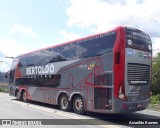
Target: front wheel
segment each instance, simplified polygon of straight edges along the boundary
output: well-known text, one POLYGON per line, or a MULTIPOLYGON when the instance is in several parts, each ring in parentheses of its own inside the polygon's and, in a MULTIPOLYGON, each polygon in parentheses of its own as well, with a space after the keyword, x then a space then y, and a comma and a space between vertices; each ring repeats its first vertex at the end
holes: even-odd
POLYGON ((27 102, 27 95, 26 91, 23 91, 22 96, 22 101, 27 102))
POLYGON ((17 90, 16 93, 16 99, 20 101, 22 100, 22 98, 20 93, 21 92, 17 90))
POLYGON ((80 115, 85 114, 86 110, 85 112, 84 105, 84 101, 82 97, 83 96, 78 95, 74 98, 73 103, 73 108, 75 113, 80 114, 80 115))
POLYGON ((60 97, 59 101, 59 105, 60 109, 64 111, 68 111, 71 110, 71 103, 68 99, 67 95, 66 94, 62 94, 60 97))

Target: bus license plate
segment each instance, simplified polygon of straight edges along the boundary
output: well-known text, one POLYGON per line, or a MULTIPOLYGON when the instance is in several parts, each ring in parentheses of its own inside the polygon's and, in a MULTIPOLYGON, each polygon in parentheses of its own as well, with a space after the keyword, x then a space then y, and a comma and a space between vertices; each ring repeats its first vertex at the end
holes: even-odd
POLYGON ((137 107, 138 108, 140 108, 144 106, 142 104, 138 104, 137 107))

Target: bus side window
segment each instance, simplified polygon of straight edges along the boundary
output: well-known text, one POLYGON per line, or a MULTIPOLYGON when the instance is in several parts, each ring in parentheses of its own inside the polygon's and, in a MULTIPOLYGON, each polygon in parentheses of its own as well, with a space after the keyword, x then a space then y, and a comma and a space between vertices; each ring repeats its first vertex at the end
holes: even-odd
POLYGON ((51 75, 51 77, 47 76, 49 77, 45 77, 45 75, 43 75, 37 78, 20 78, 16 79, 17 86, 18 85, 24 85, 28 86, 43 87, 51 87, 55 88, 59 86, 60 85, 61 75, 59 74, 55 74, 57 75, 51 75))
POLYGON ((56 75, 52 75, 49 83, 48 86, 51 87, 55 88, 59 86, 60 84, 61 79, 61 75, 59 74, 54 74, 56 75))

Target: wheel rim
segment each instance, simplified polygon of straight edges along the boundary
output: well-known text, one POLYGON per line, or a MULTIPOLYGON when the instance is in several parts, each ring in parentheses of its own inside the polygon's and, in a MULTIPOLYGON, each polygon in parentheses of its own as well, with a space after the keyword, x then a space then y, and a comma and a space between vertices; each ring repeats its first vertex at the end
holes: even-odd
POLYGON ((23 92, 23 100, 26 101, 26 92, 23 92))
POLYGON ((62 97, 61 102, 61 107, 62 109, 66 109, 68 106, 68 101, 67 97, 62 97))
POLYGON ((78 98, 77 100, 76 98, 75 104, 75 108, 79 111, 83 109, 83 103, 82 99, 78 98))
POLYGON ((19 90, 16 95, 16 98, 19 99, 20 94, 19 90))

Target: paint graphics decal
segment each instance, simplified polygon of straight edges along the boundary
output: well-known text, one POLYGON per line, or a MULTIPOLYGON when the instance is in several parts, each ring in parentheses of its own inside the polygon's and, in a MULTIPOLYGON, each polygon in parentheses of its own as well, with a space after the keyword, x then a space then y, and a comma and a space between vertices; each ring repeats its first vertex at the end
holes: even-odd
POLYGON ((87 65, 79 65, 79 69, 87 69, 87 65))
POLYGON ((91 64, 89 65, 88 66, 89 71, 90 70, 94 68, 95 66, 95 64, 91 64))
POLYGON ((151 57, 151 53, 144 52, 140 52, 133 50, 127 50, 127 55, 135 57, 143 58, 150 59, 151 57))

